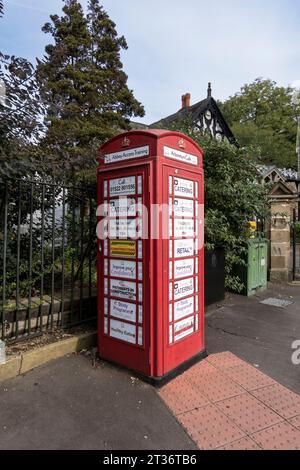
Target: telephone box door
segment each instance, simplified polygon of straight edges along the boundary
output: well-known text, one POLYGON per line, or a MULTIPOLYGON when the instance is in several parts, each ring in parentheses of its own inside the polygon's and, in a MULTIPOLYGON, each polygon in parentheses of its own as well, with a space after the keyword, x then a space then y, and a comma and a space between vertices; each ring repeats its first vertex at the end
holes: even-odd
POLYGON ((117 362, 146 374, 150 374, 149 341, 149 307, 150 303, 149 294, 149 253, 148 238, 143 236, 143 230, 147 231, 149 211, 145 210, 149 205, 149 169, 148 164, 130 169, 125 169, 106 172, 101 173, 98 180, 98 203, 102 207, 98 227, 104 236, 99 242, 99 283, 98 288, 100 293, 98 306, 99 312, 99 349, 101 357, 117 362))
POLYGON ((203 260, 204 252, 203 246, 204 240, 203 229, 204 223, 203 173, 196 173, 170 167, 164 165, 163 174, 163 192, 164 204, 169 203, 169 235, 168 240, 164 240, 163 255, 163 264, 169 268, 164 271, 164 278, 163 282, 165 299, 163 316, 164 326, 164 373, 168 372, 181 363, 197 354, 204 349, 204 297, 203 288, 204 264, 203 260))

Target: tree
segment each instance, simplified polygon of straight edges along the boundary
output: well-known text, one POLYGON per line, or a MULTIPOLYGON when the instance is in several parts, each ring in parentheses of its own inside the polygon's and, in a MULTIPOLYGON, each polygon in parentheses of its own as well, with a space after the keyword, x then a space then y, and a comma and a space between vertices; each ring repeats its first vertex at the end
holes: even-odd
POLYGON ((265 217, 268 213, 267 187, 259 184, 259 178, 254 159, 250 157, 247 148, 240 148, 225 142, 218 142, 203 134, 199 131, 195 131, 192 121, 189 117, 184 121, 174 125, 174 129, 183 132, 188 135, 198 143, 204 152, 203 160, 205 180, 205 242, 207 248, 221 247, 225 248, 226 270, 226 287, 237 292, 243 287, 233 272, 236 265, 242 264, 245 253, 245 242, 249 236, 249 230, 247 222, 255 217, 265 217))
POLYGON ((84 15, 82 7, 77 0, 64 0, 63 16, 51 15, 51 23, 44 24, 43 31, 52 35, 55 44, 46 45, 46 54, 43 61, 38 61, 37 74, 47 112, 46 120, 47 130, 43 145, 60 160, 64 161, 68 168, 78 169, 90 165, 97 156, 99 145, 120 130, 128 128, 129 118, 134 115, 142 116, 145 112, 127 85, 127 77, 122 68, 120 52, 128 47, 124 37, 118 37, 115 26, 97 0, 91 0, 88 5, 88 14, 84 15))
MULTIPOLYGON (((24 167, 30 168, 30 164, 29 155, 34 153, 35 144, 37 143, 42 127, 41 117, 42 111, 38 88, 35 77, 35 71, 33 65, 25 59, 7 55, 0 51, 0 174, 4 174, 4 177, 11 173, 20 173, 24 174, 24 167)), ((3 13, 3 2, 0 3, 0 12, 3 13)))
POLYGON ((230 126, 237 139, 242 146, 246 146, 250 145, 249 151, 252 156, 267 164, 273 164, 280 167, 296 167, 295 147, 297 128, 297 122, 296 117, 299 112, 292 103, 292 99, 293 89, 289 87, 286 88, 277 86, 276 82, 269 80, 265 80, 258 78, 252 83, 244 85, 239 92, 220 105, 225 118, 230 126))

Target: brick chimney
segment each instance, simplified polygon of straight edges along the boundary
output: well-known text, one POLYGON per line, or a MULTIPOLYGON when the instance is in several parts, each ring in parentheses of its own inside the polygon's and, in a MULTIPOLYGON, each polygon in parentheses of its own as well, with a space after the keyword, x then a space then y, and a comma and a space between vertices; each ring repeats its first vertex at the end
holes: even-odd
POLYGON ((182 108, 189 107, 190 105, 190 100, 191 96, 190 93, 186 93, 184 96, 183 94, 181 98, 182 102, 182 108))

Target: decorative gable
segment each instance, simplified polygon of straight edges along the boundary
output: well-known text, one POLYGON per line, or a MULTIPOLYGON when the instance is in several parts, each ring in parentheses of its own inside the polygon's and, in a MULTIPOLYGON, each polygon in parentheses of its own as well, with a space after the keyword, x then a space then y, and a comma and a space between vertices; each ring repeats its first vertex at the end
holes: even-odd
POLYGON ((296 193, 296 188, 291 187, 290 185, 281 181, 278 181, 273 187, 270 192, 270 196, 292 196, 294 197, 296 193))
POLYGON ((212 137, 218 141, 226 140, 235 145, 238 146, 237 142, 233 134, 225 120, 217 103, 211 95, 211 86, 209 82, 207 98, 193 105, 190 105, 190 94, 188 93, 182 96, 182 106, 180 110, 173 114, 151 124, 148 128, 165 128, 167 129, 176 122, 181 121, 190 116, 195 126, 195 130, 199 130, 204 133, 209 133, 212 137))

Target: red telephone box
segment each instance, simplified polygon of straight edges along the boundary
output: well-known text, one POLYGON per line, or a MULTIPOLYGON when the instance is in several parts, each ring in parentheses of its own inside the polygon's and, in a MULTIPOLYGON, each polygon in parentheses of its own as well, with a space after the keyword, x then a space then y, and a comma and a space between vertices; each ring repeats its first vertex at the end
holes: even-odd
POLYGON ((116 136, 101 147, 98 171, 98 290, 98 349, 100 357, 120 364, 134 370, 155 383, 161 383, 185 369, 191 364, 206 356, 204 342, 204 187, 201 149, 192 139, 178 132, 162 130, 136 130, 116 136))

